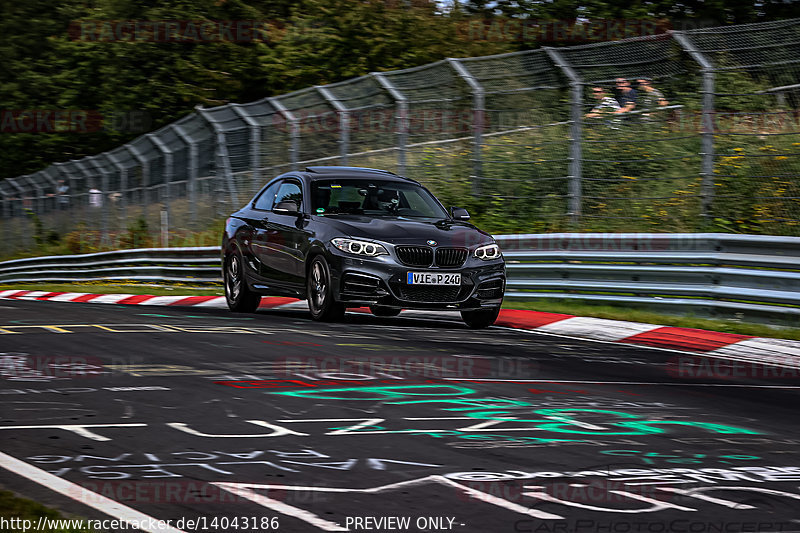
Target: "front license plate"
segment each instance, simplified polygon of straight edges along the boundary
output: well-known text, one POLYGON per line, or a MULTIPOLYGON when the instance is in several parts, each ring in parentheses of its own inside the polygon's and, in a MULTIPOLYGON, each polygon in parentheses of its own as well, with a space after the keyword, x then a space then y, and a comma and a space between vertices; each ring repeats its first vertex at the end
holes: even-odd
POLYGON ((428 285, 443 285, 456 286, 461 285, 461 273, 409 272, 407 274, 407 284, 428 285))

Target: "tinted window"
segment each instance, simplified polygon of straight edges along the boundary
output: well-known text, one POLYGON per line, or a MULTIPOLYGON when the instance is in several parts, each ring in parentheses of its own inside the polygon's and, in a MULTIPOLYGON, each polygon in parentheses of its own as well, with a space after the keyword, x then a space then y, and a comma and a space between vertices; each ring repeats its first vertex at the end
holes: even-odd
POLYGON ((372 216, 393 216, 419 218, 447 218, 447 214, 430 193, 421 186, 407 182, 355 179, 343 180, 319 180, 312 183, 312 211, 316 214, 354 214, 372 216))
POLYGON ((275 205, 282 202, 295 202, 300 210, 302 203, 302 192, 299 184, 293 181, 283 181, 278 190, 275 201, 275 205))
POLYGON ((282 183, 278 181, 268 187, 257 199, 254 206, 256 209, 263 210, 271 210, 272 208, 278 186, 282 183))

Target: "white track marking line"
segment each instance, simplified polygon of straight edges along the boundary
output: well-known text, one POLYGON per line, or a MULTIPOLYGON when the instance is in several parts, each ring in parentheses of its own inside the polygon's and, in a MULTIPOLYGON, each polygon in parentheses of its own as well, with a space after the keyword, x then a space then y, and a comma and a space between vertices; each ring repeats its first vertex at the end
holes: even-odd
POLYGON ((172 527, 150 528, 148 524, 150 521, 159 522, 159 519, 147 515, 95 492, 89 490, 79 485, 66 480, 4 453, 0 451, 0 466, 14 473, 55 491, 74 500, 107 514, 117 519, 145 525, 139 529, 152 533, 186 533, 181 530, 172 527))

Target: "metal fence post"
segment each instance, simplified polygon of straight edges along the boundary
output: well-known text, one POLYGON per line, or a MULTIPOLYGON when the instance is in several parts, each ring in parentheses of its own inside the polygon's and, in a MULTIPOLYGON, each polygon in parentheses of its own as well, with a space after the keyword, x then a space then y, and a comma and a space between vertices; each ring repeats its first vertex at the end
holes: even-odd
MULTIPOLYGON (((24 221, 28 218, 25 207, 25 195, 26 191, 13 178, 8 178, 6 181, 14 187, 18 191, 21 210, 21 225, 24 225, 24 221)), ((27 246, 28 243, 25 236, 30 235, 30 231, 23 230, 18 232, 19 234, 20 244, 23 248, 27 246)))
MULTIPOLYGON (((0 189, 0 195, 2 195, 2 204, 0 204, 0 222, 2 222, 2 234, 5 236, 11 235, 11 224, 6 220, 10 220, 11 216, 9 205, 9 201, 8 194, 4 191, 0 189)), ((10 239, 6 238, 1 239, 3 253, 9 253, 11 250, 10 243, 10 239)))
MULTIPOLYGON (((215 133, 216 155, 216 171, 217 177, 222 177, 224 186, 228 189, 228 195, 231 206, 238 206, 238 194, 235 185, 227 147, 227 142, 224 132, 218 123, 214 122, 206 110, 198 105, 195 109, 200 116, 211 126, 215 133)), ((222 215, 226 214, 227 209, 223 209, 224 198, 222 194, 217 196, 217 215, 222 215)))
POLYGON ((101 207, 102 215, 101 213, 102 221, 101 244, 106 245, 110 244, 109 231, 109 203, 111 202, 109 192, 110 185, 107 171, 93 158, 87 160, 101 175, 101 183, 100 188, 103 194, 101 207))
POLYGON ((268 98, 268 102, 281 114, 290 126, 290 141, 289 152, 290 166, 291 170, 298 170, 299 152, 300 148, 299 143, 299 121, 293 112, 289 111, 277 98, 268 98))
POLYGON ((243 119, 248 125, 250 136, 250 161, 251 175, 253 187, 253 192, 257 191, 261 185, 261 154, 260 150, 261 138, 260 126, 257 120, 245 112, 239 104, 231 104, 231 107, 237 115, 243 119))
POLYGON ((39 215, 44 213, 44 201, 43 197, 44 197, 43 189, 32 179, 30 175, 20 177, 27 183, 27 185, 36 191, 36 196, 32 200, 31 205, 31 209, 34 213, 39 215))
POLYGON ((179 124, 173 124, 172 127, 178 136, 188 147, 189 152, 188 163, 188 170, 187 191, 189 199, 190 219, 190 225, 192 230, 197 230, 197 199, 196 188, 199 170, 199 152, 197 144, 179 124))
POLYGON ((684 50, 700 65, 703 80, 702 117, 702 167, 701 174, 702 178, 701 191, 702 214, 707 224, 713 216, 713 204, 715 192, 714 165, 714 94, 715 80, 714 67, 708 58, 695 47, 687 35, 679 31, 675 31, 671 34, 684 50))
POLYGON ((165 193, 163 198, 162 211, 166 211, 166 216, 162 213, 161 218, 162 226, 161 230, 162 236, 162 246, 167 247, 168 243, 169 226, 168 225, 171 195, 170 190, 174 175, 174 159, 172 150, 167 147, 165 143, 154 134, 147 134, 147 136, 162 154, 165 162, 164 182, 165 193), (164 227, 164 220, 168 221, 166 227, 164 227))
POLYGON ((570 138, 569 177, 569 202, 568 215, 572 225, 579 226, 582 208, 582 137, 583 111, 583 81, 576 71, 570 67, 558 51, 552 48, 544 47, 546 53, 557 67, 563 71, 570 81, 571 95, 570 138))
POLYGON ((382 87, 388 91, 396 103, 397 117, 396 131, 398 138, 397 144, 398 152, 398 174, 405 175, 408 131, 408 100, 383 74, 375 72, 372 74, 382 87))
POLYGON ((459 75, 471 88, 473 95, 473 128, 474 132, 473 145, 473 163, 472 190, 473 194, 476 198, 480 196, 481 192, 481 180, 483 176, 482 161, 483 132, 485 127, 485 118, 486 114, 485 105, 485 92, 483 87, 478 81, 461 63, 458 59, 452 58, 447 58, 450 64, 459 75))
POLYGON ((142 203, 142 217, 146 222, 148 211, 148 189, 150 185, 150 168, 149 161, 133 146, 129 144, 125 144, 124 147, 138 161, 141 166, 142 174, 141 194, 140 198, 142 203))
POLYGON ((340 162, 343 166, 348 164, 349 140, 349 110, 332 94, 330 90, 323 86, 315 86, 315 88, 337 111, 339 118, 339 126, 340 130, 339 134, 340 162))
MULTIPOLYGON (((66 206, 64 209, 65 213, 64 217, 60 212, 59 217, 62 225, 63 234, 69 233, 76 223, 75 218, 76 218, 75 209, 77 202, 76 190, 71 175, 65 171, 63 162, 57 162, 52 165, 58 172, 68 189, 66 206)), ((61 205, 58 210, 62 210, 61 205)))
POLYGON ((118 200, 120 208, 121 217, 117 219, 119 223, 121 218, 122 224, 117 225, 121 231, 124 229, 124 222, 127 218, 127 203, 126 196, 124 193, 128 188, 128 175, 127 170, 111 151, 106 153, 107 158, 120 173, 120 184, 119 188, 121 193, 118 200))

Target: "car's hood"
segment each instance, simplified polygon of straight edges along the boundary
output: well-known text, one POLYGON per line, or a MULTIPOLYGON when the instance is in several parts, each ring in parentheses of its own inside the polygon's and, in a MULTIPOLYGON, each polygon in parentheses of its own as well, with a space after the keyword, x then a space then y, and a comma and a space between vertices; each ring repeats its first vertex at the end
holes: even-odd
POLYGON ((433 219, 390 218, 388 217, 376 218, 354 215, 325 216, 325 223, 341 232, 343 236, 373 240, 377 240, 394 244, 410 244, 425 245, 428 240, 436 241, 437 246, 471 247, 481 244, 487 244, 493 242, 492 237, 487 233, 480 230, 468 223, 457 221, 437 221, 433 219))

